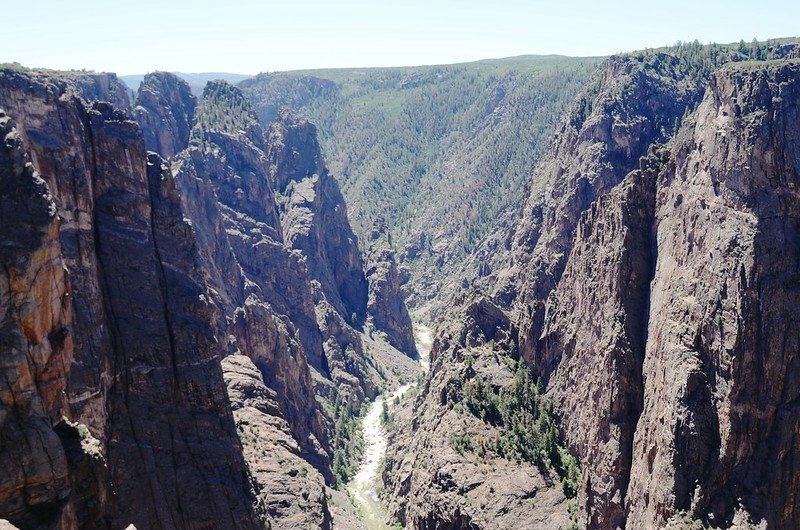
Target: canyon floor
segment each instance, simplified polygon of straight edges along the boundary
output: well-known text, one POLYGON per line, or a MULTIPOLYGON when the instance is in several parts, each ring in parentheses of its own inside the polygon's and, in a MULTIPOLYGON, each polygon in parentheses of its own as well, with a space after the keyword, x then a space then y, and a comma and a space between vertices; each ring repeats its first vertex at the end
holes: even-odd
MULTIPOLYGON (((388 444, 388 432, 383 420, 384 403, 389 416, 402 399, 408 397, 409 391, 417 386, 417 382, 409 382, 391 390, 378 397, 371 405, 362 422, 364 445, 364 455, 357 473, 348 485, 347 491, 358 512, 358 516, 368 530, 388 530, 397 527, 387 524, 388 514, 378 492, 380 488, 379 476, 388 444)), ((414 336, 419 354, 419 360, 423 373, 429 370, 429 355, 432 344, 432 329, 422 324, 414 324, 414 336)))

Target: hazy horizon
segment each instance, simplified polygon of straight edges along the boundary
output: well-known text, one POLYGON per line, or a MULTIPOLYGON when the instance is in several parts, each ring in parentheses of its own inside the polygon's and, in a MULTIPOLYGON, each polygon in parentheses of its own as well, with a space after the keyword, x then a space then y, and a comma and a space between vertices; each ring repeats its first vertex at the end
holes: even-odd
POLYGON ((266 71, 437 65, 528 55, 604 56, 615 53, 670 45, 677 41, 726 42, 795 36, 800 25, 800 3, 783 0, 764 1, 755 10, 751 2, 695 2, 675 0, 668 5, 641 7, 640 3, 627 0, 606 5, 586 0, 559 3, 504 0, 496 3, 410 0, 400 5, 354 0, 334 3, 312 0, 300 6, 274 1, 239 0, 221 4, 209 0, 162 2, 146 0, 134 5, 87 0, 77 3, 46 0, 34 3, 15 2, 7 6, 7 19, 16 21, 6 26, 6 45, 0 55, 0 62, 16 62, 31 67, 108 71, 129 76, 159 70, 189 73, 214 72, 252 75, 266 71))

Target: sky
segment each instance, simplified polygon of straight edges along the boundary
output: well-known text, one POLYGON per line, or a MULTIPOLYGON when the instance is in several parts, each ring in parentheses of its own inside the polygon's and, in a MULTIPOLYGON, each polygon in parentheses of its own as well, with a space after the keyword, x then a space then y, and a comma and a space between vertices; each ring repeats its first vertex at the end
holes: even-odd
POLYGON ((187 72, 226 72, 250 74, 266 71, 340 67, 401 66, 451 63, 528 54, 603 55, 671 44, 678 41, 729 42, 800 35, 800 0, 664 0, 660 2, 567 0, 538 1, 510 0, 481 1, 409 0, 391 2, 358 0, 301 1, 245 0, 136 0, 124 2, 110 0, 4 0, 3 46, 0 50, 0 62, 16 62, 33 67, 111 71, 124 75, 160 70, 187 72))

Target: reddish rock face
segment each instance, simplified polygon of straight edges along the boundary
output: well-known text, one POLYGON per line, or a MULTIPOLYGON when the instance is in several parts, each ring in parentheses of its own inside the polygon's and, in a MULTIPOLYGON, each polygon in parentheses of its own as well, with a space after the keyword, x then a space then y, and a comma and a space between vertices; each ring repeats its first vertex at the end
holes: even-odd
POLYGON ((686 125, 671 152, 671 163, 659 179, 655 209, 657 257, 651 291, 647 346, 644 361, 644 405, 635 436, 628 504, 629 524, 661 524, 683 510, 716 525, 732 519, 737 511, 746 513, 755 523, 764 520, 771 527, 792 527, 800 525, 798 447, 800 415, 793 405, 800 392, 800 366, 796 360, 800 339, 796 307, 800 299, 797 287, 800 252, 800 194, 800 137, 796 129, 800 119, 800 65, 791 61, 762 65, 733 65, 715 73, 694 121, 686 125))
MULTIPOLYGON (((476 502, 485 508, 462 505, 474 493, 459 480, 448 494, 419 484, 421 474, 445 465, 446 439, 458 430, 457 419, 441 420, 449 413, 446 396, 461 377, 451 377, 467 354, 491 340, 488 329, 518 330, 521 350, 545 385, 558 413, 565 444, 581 461, 581 479, 577 494, 580 526, 591 528, 652 528, 687 525, 792 528, 798 525, 798 438, 800 418, 794 406, 800 387, 796 306, 800 238, 798 212, 800 66, 793 60, 732 64, 715 71, 701 92, 695 79, 681 78, 670 59, 656 56, 656 64, 644 68, 631 58, 612 58, 561 125, 549 154, 533 175, 548 182, 544 195, 531 194, 508 233, 491 237, 481 251, 487 260, 486 288, 509 312, 509 322, 493 304, 470 303, 452 313, 436 334, 431 377, 412 414, 425 415, 433 426, 412 420, 396 443, 414 455, 394 454, 386 477, 396 515, 432 529, 454 524, 493 527, 481 521, 491 513, 493 494, 483 493, 476 502), (688 111, 676 136, 666 124, 688 111)), ((491 484, 492 470, 476 470, 475 483, 491 484)), ((460 469, 471 465, 464 456, 460 469)))
POLYGON ((600 70, 559 127, 547 156, 535 171, 531 181, 546 187, 543 194, 531 194, 523 203, 519 220, 515 228, 512 254, 515 273, 505 277, 516 285, 511 289, 516 293, 516 310, 520 315, 520 349, 546 380, 559 359, 543 358, 536 344, 542 332, 545 300, 561 278, 574 240, 576 227, 582 214, 598 198, 607 193, 622 181, 628 172, 636 168, 640 157, 644 156, 652 144, 666 141, 683 114, 693 109, 702 97, 703 85, 685 74, 672 74, 674 68, 680 70, 681 61, 667 54, 660 54, 644 65, 633 56, 612 57, 600 70))
MULTIPOLYGON (((587 105, 582 99, 562 126, 551 153, 535 173, 550 172, 550 186, 542 199, 530 198, 515 229, 510 272, 497 275, 501 285, 494 290, 502 301, 507 292, 517 293, 515 305, 521 347, 560 408, 565 439, 583 462, 583 485, 578 499, 586 525, 610 529, 635 521, 635 526, 661 525, 681 511, 714 524, 732 520, 736 508, 715 485, 720 482, 707 463, 721 447, 725 425, 718 426, 713 408, 732 406, 714 403, 721 376, 700 369, 700 380, 685 379, 683 384, 701 393, 664 402, 660 396, 676 383, 676 359, 653 361, 651 351, 663 348, 661 331, 655 333, 654 322, 668 317, 691 340, 686 347, 696 352, 707 328, 716 318, 718 299, 728 298, 733 288, 723 272, 699 273, 720 266, 737 268, 746 231, 741 227, 730 228, 729 206, 712 221, 706 214, 710 206, 694 214, 685 202, 689 190, 681 174, 689 170, 712 176, 704 193, 721 194, 723 176, 732 172, 738 190, 744 181, 760 187, 738 202, 759 209, 758 201, 772 202, 764 193, 776 194, 783 209, 769 215, 791 220, 790 184, 794 135, 779 115, 792 115, 791 107, 780 106, 783 91, 791 91, 795 82, 792 63, 784 63, 780 73, 768 64, 748 72, 731 66, 712 77, 692 131, 686 128, 669 149, 654 147, 636 171, 622 177, 647 148, 666 138, 664 131, 650 125, 675 118, 697 98, 689 82, 613 60, 598 80, 595 99, 587 105), (679 296, 680 274, 669 257, 678 251, 699 259, 685 269, 694 291, 679 296), (735 243, 714 243, 700 261, 697 241, 707 242, 721 231, 735 233, 735 243), (669 317, 662 301, 695 300, 696 316, 683 307, 669 317), (775 117, 781 130, 777 133, 753 120, 763 114, 775 117), (660 425, 665 411, 675 411, 676 418, 657 434, 644 434, 660 425), (733 98, 730 108, 711 111, 715 118, 702 118, 714 100, 723 107, 725 98, 733 98), (750 167, 784 177, 745 179, 745 174, 755 177, 750 167), (712 141, 723 144, 707 159, 692 151, 707 152, 712 141), (660 454, 663 459, 661 477, 651 476, 660 454), (690 441, 678 442, 675 433, 683 431, 690 441), (680 235, 668 240, 662 233, 665 229, 680 235), (667 200, 664 193, 673 186, 675 196, 667 200), (681 469, 694 469, 692 477, 684 477, 681 469), (642 492, 642 482, 652 485, 653 491, 642 492), (702 238, 691 228, 702 223, 702 238), (651 508, 654 497, 660 497, 659 508, 651 508), (584 119, 583 107, 593 109, 584 119)), ((755 323, 745 331, 722 331, 728 341, 747 340, 772 353, 755 323)), ((778 382, 791 377, 792 365, 785 362, 772 373, 778 382)), ((786 297, 794 280, 778 276, 774 283, 786 297)), ((753 500, 755 508, 744 510, 761 519, 771 512, 753 500)), ((741 327, 746 320, 743 303, 731 310, 741 327)), ((726 449, 735 453, 750 443, 739 437, 726 449)), ((781 330, 793 320, 789 314, 774 319, 781 330)), ((782 246, 781 263, 792 255, 791 247, 782 246)), ((775 240, 793 241, 783 227, 775 240)), ((717 204, 723 199, 704 196, 701 202, 717 204)), ((762 294, 753 292, 749 298, 762 300, 762 294)), ((759 232, 772 221, 758 224, 759 232)))
POLYGON ((800 87, 800 68, 790 61, 753 66, 729 66, 715 73, 694 118, 686 123, 670 149, 656 149, 617 187, 593 203, 580 220, 564 273, 545 305, 544 326, 537 353, 549 378, 549 391, 560 407, 565 437, 585 465, 579 500, 589 526, 599 528, 660 526, 687 518, 724 526, 744 516, 777 527, 797 525, 796 491, 800 472, 793 464, 800 419, 790 405, 797 388, 795 303, 798 235, 796 182, 799 169, 795 105, 800 87))
MULTIPOLYGON (((70 408, 49 413, 71 415, 86 426, 99 441, 97 450, 105 455, 118 506, 102 506, 101 488, 94 488, 98 496, 83 501, 95 504, 105 522, 121 527, 133 522, 141 527, 187 527, 225 520, 233 527, 251 528, 257 525, 244 461, 227 400, 211 321, 212 312, 193 249, 195 236, 184 222, 159 157, 146 158, 140 130, 127 114, 107 103, 90 102, 75 96, 70 80, 51 79, 33 74, 13 74, 0 78, 0 100, 19 121, 20 137, 31 154, 32 167, 42 174, 61 222, 54 224, 64 266, 58 264, 48 282, 57 287, 65 265, 72 288, 67 304, 74 317, 66 332, 74 345, 73 363, 62 360, 59 384, 65 386, 70 408)), ((70 488, 48 501, 48 510, 66 527, 90 524, 93 512, 54 502, 70 495, 70 488)), ((25 302, 55 322, 65 312, 46 308, 61 298, 54 293, 39 301, 36 288, 25 302)), ((20 319, 29 337, 41 343, 35 335, 46 323, 20 319)), ((91 495, 93 488, 83 491, 73 483, 72 495, 91 495)), ((63 446, 71 451, 71 433, 65 428, 63 446)), ((39 375, 43 386, 51 379, 46 371, 39 375)), ((69 463, 93 465, 76 456, 69 463)), ((51 459, 58 470, 60 459, 51 459)))
MULTIPOLYGON (((148 111, 134 121, 114 76, 2 71, 0 75, 0 354, 0 516, 22 527, 93 527, 188 528, 331 527, 325 485, 332 480, 329 405, 338 399, 354 404, 377 393, 381 378, 360 327, 366 322, 399 346, 409 346, 410 318, 399 297, 400 280, 384 225, 372 232, 366 272, 339 190, 321 158, 313 126, 282 112, 266 138, 240 91, 223 83, 213 83, 197 109, 183 84, 166 73, 150 78, 148 111), (165 119, 170 124, 164 137, 152 136, 165 119), (172 158, 145 152, 146 141, 172 158)), ((484 294, 462 296, 434 342, 430 375, 394 436, 384 472, 391 511, 416 528, 549 527, 574 523, 591 528, 690 526, 800 528, 800 413, 796 407, 800 391, 800 220, 800 64, 793 59, 722 66, 701 83, 677 58, 661 53, 610 59, 562 123, 549 155, 535 173, 546 192, 528 197, 508 234, 490 237, 496 257, 486 269, 497 303, 484 294), (505 400, 514 386, 527 365, 541 381, 556 410, 561 432, 538 430, 575 453, 581 464, 576 499, 553 455, 534 464, 500 456, 506 420, 465 414, 465 382, 481 380, 491 394, 505 400)), ((563 466, 563 446, 553 445, 563 466)))
POLYGON ((238 89, 222 82, 211 82, 199 107, 185 82, 166 72, 146 76, 133 119, 115 76, 3 70, 0 74, 0 105, 19 121, 17 126, 3 113, 0 117, 4 141, 0 160, 2 233, 3 371, 8 390, 0 393, 0 459, 6 472, 0 481, 0 516, 25 526, 175 528, 331 527, 325 487, 332 482, 330 437, 334 420, 322 405, 340 400, 356 409, 366 396, 375 397, 382 376, 367 351, 360 331, 366 317, 367 285, 360 254, 337 183, 324 169, 313 126, 283 114, 268 142, 238 89), (306 160, 268 165, 283 153, 300 153, 306 160), (319 165, 316 175, 295 174, 293 163, 319 165), (288 203, 276 201, 275 188, 288 203))
POLYGON ((66 504, 70 491, 67 460, 59 438, 52 426, 68 411, 64 394, 68 370, 73 354, 73 344, 69 328, 72 322, 69 285, 62 261, 56 207, 47 185, 31 164, 18 130, 10 117, 0 110, 0 257, 2 268, 0 275, 0 351, 2 358, 0 365, 0 465, 0 513, 19 524, 34 526, 51 523, 58 518, 59 508, 66 504))
POLYGON ((543 357, 557 359, 556 367, 550 377, 549 391, 562 414, 562 426, 567 443, 584 464, 578 502, 587 516, 589 527, 612 528, 625 526, 626 515, 624 506, 634 433, 642 405, 642 362, 644 355, 650 282, 655 250, 651 243, 652 218, 655 196, 655 181, 667 151, 661 149, 642 161, 642 169, 633 172, 613 190, 596 201, 582 217, 576 230, 575 242, 561 280, 547 302, 542 343, 543 357))
POLYGON ((368 287, 357 239, 349 224, 346 206, 337 182, 324 165, 317 138, 316 127, 304 120, 298 119, 284 110, 270 127, 267 136, 267 155, 271 180, 280 198, 282 228, 287 245, 304 254, 311 277, 318 281, 327 300, 350 324, 361 327, 366 319, 368 287))

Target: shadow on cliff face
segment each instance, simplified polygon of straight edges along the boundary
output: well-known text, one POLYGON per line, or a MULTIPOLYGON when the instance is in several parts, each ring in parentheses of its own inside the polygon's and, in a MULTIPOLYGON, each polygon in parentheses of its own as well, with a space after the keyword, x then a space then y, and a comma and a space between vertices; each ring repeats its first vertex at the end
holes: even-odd
MULTIPOLYGON (((791 353, 797 349, 795 317, 798 245, 796 104, 799 81, 796 44, 755 44, 750 52, 696 44, 609 59, 563 121, 547 155, 535 170, 530 189, 537 189, 536 178, 546 183, 544 194, 530 193, 507 233, 489 237, 476 254, 474 275, 463 286, 480 289, 509 313, 511 329, 519 329, 519 347, 554 402, 564 440, 583 465, 578 497, 579 523, 592 528, 653 527, 675 524, 792 526, 797 517, 795 493, 800 474, 794 465, 798 418, 792 406, 797 394, 798 366, 791 353), (746 61, 750 54, 769 61, 746 61)), ((472 329, 478 338, 491 331, 467 324, 477 307, 469 304, 455 311, 437 332, 433 371, 398 450, 416 448, 393 464, 391 503, 402 520, 429 516, 446 526, 455 505, 473 494, 466 485, 461 495, 417 497, 408 488, 428 457, 443 467, 439 434, 425 422, 441 426, 459 378, 435 377, 447 370, 442 364, 464 362, 472 329)), ((492 513, 489 505, 474 512, 474 519, 492 513)), ((476 482, 490 479, 486 470, 476 482)))
MULTIPOLYGON (((324 486, 331 481, 333 419, 324 404, 339 398, 358 406, 365 396, 374 396, 383 378, 363 343, 360 327, 367 315, 367 283, 360 254, 335 182, 326 172, 308 184, 316 202, 302 204, 310 225, 291 223, 293 207, 279 208, 270 171, 267 140, 235 87, 213 82, 201 106, 176 76, 163 73, 146 76, 133 122, 124 90, 113 75, 13 70, 0 74, 0 105, 18 120, 16 126, 3 114, 5 146, 1 163, 3 204, 32 216, 3 224, 5 279, 3 338, 13 342, 6 374, 9 386, 24 392, 3 397, 2 432, 7 441, 37 438, 36 448, 21 455, 4 445, 0 458, 22 464, 10 466, 0 504, 0 515, 24 524, 45 519, 65 528, 108 525, 170 528, 218 525, 234 528, 255 528, 270 524, 331 526, 324 486), (295 244, 298 233, 320 243, 311 247, 295 244), (160 151, 168 160, 144 148, 160 151)), ((287 127, 305 127, 287 116, 287 127)))

